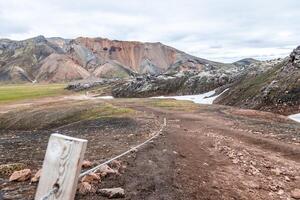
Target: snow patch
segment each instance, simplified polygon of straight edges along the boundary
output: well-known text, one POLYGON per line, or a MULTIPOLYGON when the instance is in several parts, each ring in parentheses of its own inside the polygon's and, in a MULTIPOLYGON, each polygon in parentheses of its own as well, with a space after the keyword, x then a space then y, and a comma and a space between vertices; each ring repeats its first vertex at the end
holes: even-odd
POLYGON ((95 97, 93 98, 100 99, 114 99, 114 97, 112 96, 98 96, 100 97, 95 97))
POLYGON ((213 101, 221 95, 229 89, 227 89, 218 95, 212 96, 215 94, 216 90, 209 91, 209 92, 197 95, 192 95, 174 96, 164 96, 152 97, 150 98, 166 99, 173 98, 171 99, 182 100, 188 100, 198 104, 213 104, 213 101))
POLYGON ((297 114, 296 114, 288 116, 289 118, 295 121, 300 122, 300 113, 299 113, 297 114))

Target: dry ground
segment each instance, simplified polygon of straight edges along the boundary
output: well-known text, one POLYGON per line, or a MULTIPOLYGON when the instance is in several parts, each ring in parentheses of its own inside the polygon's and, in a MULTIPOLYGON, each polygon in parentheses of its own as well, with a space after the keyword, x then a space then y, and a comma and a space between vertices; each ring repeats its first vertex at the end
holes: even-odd
MULTIPOLYGON (((94 162, 100 162, 123 151, 147 139, 152 132, 157 130, 164 117, 167 117, 168 124, 163 134, 152 143, 131 155, 120 160, 127 166, 124 172, 119 176, 112 176, 105 179, 96 187, 124 187, 126 194, 125 199, 169 200, 224 199, 292 199, 291 194, 292 190, 300 187, 300 124, 292 121, 283 116, 262 112, 215 105, 197 105, 184 101, 149 99, 127 99, 103 100, 99 99, 81 100, 54 97, 34 101, 2 105, 0 109, 0 164, 23 163, 34 171, 41 167, 49 135, 53 132, 57 132, 90 140, 88 146, 85 158, 94 162)), ((8 174, 0 174, 0 199, 32 199, 37 185, 28 182, 18 183, 11 183, 7 182, 8 174)), ((77 195, 75 199, 107 199, 96 194, 77 195)))

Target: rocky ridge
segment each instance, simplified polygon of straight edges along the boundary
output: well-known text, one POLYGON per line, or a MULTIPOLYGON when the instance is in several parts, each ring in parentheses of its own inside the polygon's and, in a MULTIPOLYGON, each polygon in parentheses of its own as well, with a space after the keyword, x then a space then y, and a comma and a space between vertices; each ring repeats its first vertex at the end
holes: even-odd
POLYGON ((266 63, 266 65, 274 65, 267 70, 257 75, 242 79, 233 86, 225 93, 217 99, 216 103, 247 108, 269 111, 282 114, 300 113, 300 45, 285 59, 277 59, 266 63))
POLYGON ((113 88, 112 93, 115 97, 146 97, 164 95, 169 95, 173 94, 180 95, 199 94, 213 90, 217 88, 220 88, 219 92, 221 92, 235 83, 247 77, 251 77, 261 73, 267 70, 274 65, 270 65, 262 64, 259 61, 254 64, 246 65, 233 65, 231 66, 218 68, 213 66, 207 65, 200 71, 192 71, 170 72, 158 75, 148 75, 140 76, 135 78, 130 81, 117 85, 113 88))

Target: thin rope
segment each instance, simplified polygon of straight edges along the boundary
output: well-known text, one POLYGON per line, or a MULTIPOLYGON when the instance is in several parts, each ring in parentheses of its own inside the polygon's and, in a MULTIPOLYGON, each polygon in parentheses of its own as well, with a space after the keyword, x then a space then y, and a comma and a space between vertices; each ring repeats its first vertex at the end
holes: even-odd
POLYGON ((160 129, 159 131, 158 131, 151 137, 142 143, 124 152, 123 153, 108 160, 103 163, 100 164, 84 172, 79 175, 79 179, 86 175, 96 171, 102 167, 103 166, 109 163, 134 151, 151 141, 155 138, 158 137, 163 130, 167 122, 165 117, 164 119, 164 123, 160 129))
POLYGON ((58 187, 54 187, 50 190, 49 191, 47 194, 40 198, 40 200, 49 200, 51 196, 55 194, 58 190, 58 187))
MULTIPOLYGON (((103 166, 113 161, 130 153, 136 150, 144 145, 148 143, 160 135, 164 128, 167 124, 167 122, 166 118, 164 118, 164 122, 160 129, 151 137, 142 143, 128 150, 123 153, 108 160, 103 163, 100 164, 91 169, 88 170, 84 172, 79 175, 79 179, 86 175, 96 171, 102 167, 103 166)), ((57 187, 53 187, 48 193, 41 198, 39 199, 42 200, 49 200, 50 197, 55 194, 58 190, 58 188, 57 187)))

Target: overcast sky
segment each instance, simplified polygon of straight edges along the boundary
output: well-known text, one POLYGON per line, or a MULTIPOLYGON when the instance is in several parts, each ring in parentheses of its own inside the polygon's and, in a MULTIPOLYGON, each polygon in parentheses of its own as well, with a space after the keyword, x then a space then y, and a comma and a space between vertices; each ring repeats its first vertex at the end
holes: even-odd
POLYGON ((57 36, 67 38, 73 38, 81 36, 94 37, 105 37, 110 39, 147 41, 148 42, 161 42, 196 56, 218 61, 229 62, 248 57, 259 59, 266 59, 287 56, 293 48, 300 44, 300 0, 148 0, 46 0, 0 0, 0 37, 20 40, 39 35, 50 37, 57 36))

